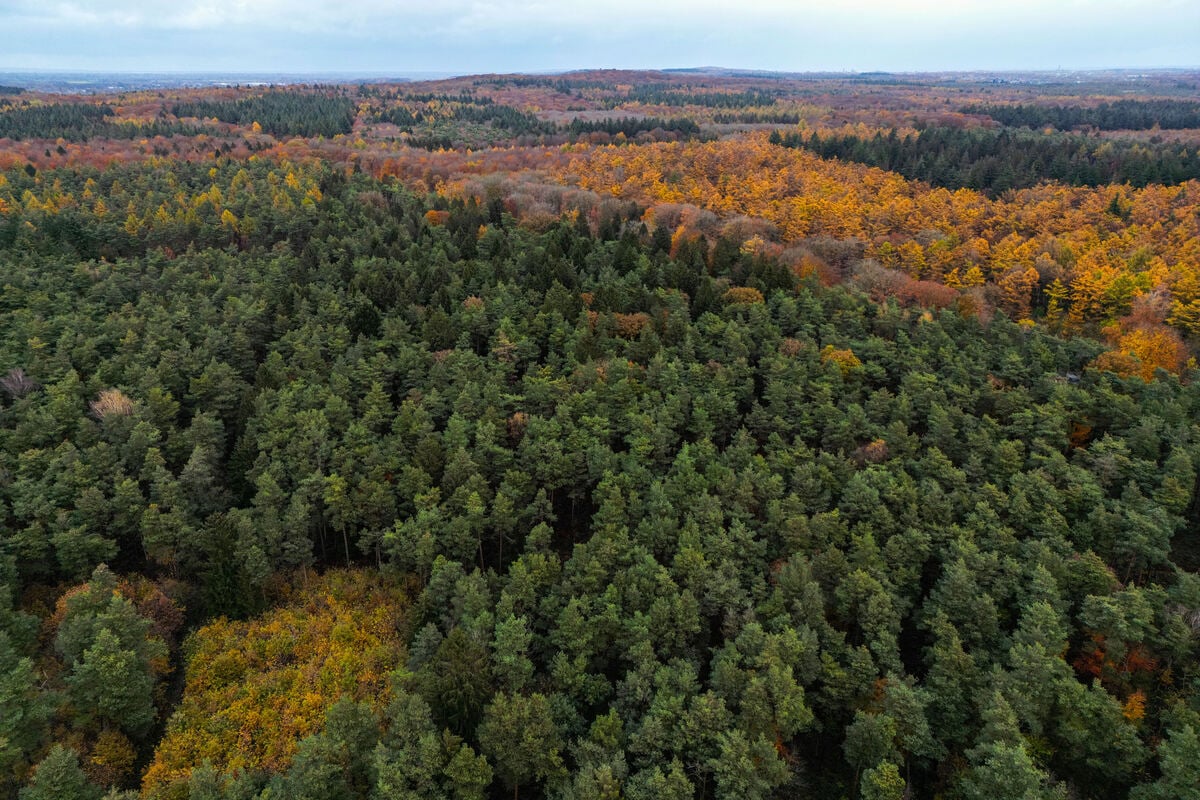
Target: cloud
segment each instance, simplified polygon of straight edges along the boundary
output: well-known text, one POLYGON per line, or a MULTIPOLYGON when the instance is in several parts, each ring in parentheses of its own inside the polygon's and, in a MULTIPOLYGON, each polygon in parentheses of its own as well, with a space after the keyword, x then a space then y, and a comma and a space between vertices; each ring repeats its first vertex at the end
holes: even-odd
POLYGON ((219 30, 231 27, 258 26, 265 30, 377 31, 382 27, 420 23, 434 30, 478 34, 503 30, 541 30, 555 26, 578 28, 611 25, 618 28, 684 22, 693 18, 754 17, 766 19, 795 16, 800 4, 771 1, 733 9, 728 3, 715 0, 664 0, 654 3, 620 0, 598 3, 453 0, 430 2, 375 0, 192 0, 168 3, 161 0, 106 0, 102 3, 20 0, 0 1, 0 17, 11 25, 23 23, 73 28, 103 26, 168 30, 219 30))
POLYGON ((1195 34, 1200 30, 1200 4, 1189 0, 861 0, 763 0, 736 4, 723 0, 575 0, 571 2, 512 0, 337 0, 0 0, 0 67, 42 67, 46 64, 93 69, 228 69, 231 63, 250 69, 406 69, 503 71, 601 66, 681 66, 709 64, 801 70, 872 69, 1035 68, 1048 66, 1183 65, 1200 63, 1195 34))

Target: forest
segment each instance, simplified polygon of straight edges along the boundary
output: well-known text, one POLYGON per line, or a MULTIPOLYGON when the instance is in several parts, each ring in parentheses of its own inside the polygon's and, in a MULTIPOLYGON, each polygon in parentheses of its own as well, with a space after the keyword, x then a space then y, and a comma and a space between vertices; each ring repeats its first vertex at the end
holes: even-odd
POLYGON ((895 129, 866 138, 851 134, 822 136, 815 132, 806 139, 802 134, 772 135, 772 143, 787 147, 803 147, 825 158, 836 158, 864 163, 948 189, 970 188, 995 195, 1011 189, 1031 188, 1049 179, 1070 186, 1097 186, 1124 184, 1139 188, 1152 184, 1175 185, 1200 178, 1200 152, 1174 143, 1117 142, 1068 136, 1053 137, 1000 131, 970 131, 949 127, 927 128, 914 135, 898 136, 895 129))
POLYGON ((278 136, 294 135, 308 137, 322 136, 327 137, 350 132, 355 116, 355 105, 346 97, 315 92, 307 93, 272 91, 258 96, 229 101, 200 99, 174 105, 170 112, 177 117, 214 118, 221 121, 249 126, 257 122, 259 130, 278 136))
POLYGON ((178 122, 165 123, 158 121, 138 126, 117 124, 115 111, 106 104, 61 103, 50 105, 13 106, 0 113, 0 137, 18 141, 30 138, 71 141, 86 141, 89 137, 122 138, 130 139, 151 136, 195 135, 201 132, 196 126, 186 126, 178 122))
MULTIPOLYGON (((33 800, 729 799, 1172 800, 1197 796, 1200 763, 1200 181, 1160 171, 1137 182, 1114 166, 1087 182, 1021 165, 1030 181, 974 186, 912 172, 936 150, 965 175, 982 159, 1017 160, 1086 136, 1000 129, 951 108, 1118 103, 1098 84, 1067 97, 989 85, 604 72, 563 76, 487 76, 391 86, 236 87, 69 98, 27 92, 1 114, 0 171, 0 797, 33 800), (97 127, 73 139, 62 134, 75 118, 97 127), (1038 141, 992 153, 986 143, 1038 141), (106 137, 104 125, 142 132, 106 137)), ((1172 147, 1196 163, 1196 138, 1148 142, 1131 125, 1109 152, 1162 159, 1172 147)), ((1178 79, 1140 87, 1151 105, 1178 79)))
POLYGON ((1085 127, 1106 131, 1164 129, 1194 129, 1200 127, 1200 101, 1161 100, 1118 100, 1110 103, 1104 102, 1095 106, 999 105, 971 106, 963 109, 965 113, 986 115, 1004 125, 1033 128, 1052 127, 1062 131, 1085 127))

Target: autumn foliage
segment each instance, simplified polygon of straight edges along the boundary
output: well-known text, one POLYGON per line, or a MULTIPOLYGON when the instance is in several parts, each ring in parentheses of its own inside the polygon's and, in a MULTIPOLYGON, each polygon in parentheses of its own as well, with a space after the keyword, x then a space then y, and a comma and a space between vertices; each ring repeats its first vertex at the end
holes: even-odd
MULTIPOLYGON (((1175 798, 1197 784, 1200 597, 1194 530, 1200 437, 1196 350, 1200 335, 1200 183, 1067 187, 1032 176, 1023 190, 955 191, 780 144, 780 129, 874 139, 876 130, 999 126, 968 103, 1069 102, 1070 87, 898 82, 885 76, 800 80, 598 71, 560 76, 483 76, 417 84, 325 87, 270 101, 303 129, 251 112, 261 88, 179 89, 100 98, 32 97, 31 105, 107 104, 102 123, 129 138, 47 136, 0 141, 0 418, 0 797, 123 797, 139 786, 147 800, 243 798, 990 797, 1008 786, 1020 797, 1175 798), (338 132, 301 138, 313 108, 342 109, 338 132)), ((1200 131, 1145 130, 1156 151, 1200 145, 1200 131)), ((1185 74, 1160 79, 1149 90, 1182 93, 1185 74)), ((68 108, 28 117, 62 123, 68 108)))
POLYGON ((832 345, 827 345, 821 352, 821 358, 822 362, 836 365, 843 375, 847 376, 863 367, 861 361, 849 348, 836 348, 832 345))
POLYGON ((1153 379, 1156 370, 1161 369, 1177 374, 1184 366, 1189 356, 1187 348, 1179 334, 1172 330, 1160 328, 1149 330, 1139 328, 1121 336, 1115 349, 1099 356, 1092 364, 1098 369, 1113 372, 1123 377, 1137 376, 1146 381, 1153 379))
POLYGON ((764 302, 764 298, 760 290, 751 287, 732 287, 724 293, 724 299, 729 303, 735 305, 749 305, 760 304, 764 302))
POLYGON ((287 767, 300 739, 318 729, 330 707, 343 695, 381 708, 388 701, 388 673, 404 660, 405 592, 385 578, 365 572, 333 571, 315 580, 310 577, 306 588, 300 581, 284 590, 284 603, 276 610, 246 623, 219 619, 198 630, 188 641, 185 693, 146 773, 142 788, 151 794, 180 779, 205 760, 225 771, 260 769, 277 771, 287 767))
MULTIPOLYGON (((826 240, 862 245, 859 255, 909 279, 880 289, 908 304, 961 310, 984 318, 993 307, 1014 319, 1043 318, 1061 332, 1094 332, 1095 325, 1124 316, 1137 299, 1161 291, 1169 312, 1159 324, 1194 336, 1200 327, 1200 184, 1072 187, 1050 182, 992 197, 971 189, 943 189, 890 172, 782 146, 755 122, 776 122, 828 136, 872 137, 895 129, 901 137, 929 124, 965 129, 994 123, 949 107, 935 87, 896 88, 861 94, 831 80, 767 93, 739 78, 711 85, 681 76, 654 75, 628 74, 581 73, 569 81, 463 79, 366 93, 359 99, 353 133, 282 141, 255 129, 256 117, 204 118, 201 129, 156 133, 155 120, 207 103, 224 108, 259 102, 261 93, 233 89, 130 94, 108 102, 121 128, 145 127, 146 138, 63 141, 51 150, 42 139, 14 142, 0 153, 0 165, 43 170, 55 167, 99 167, 121 161, 268 159, 285 168, 288 179, 277 205, 282 214, 320 200, 320 188, 297 181, 295 165, 317 159, 417 188, 499 205, 524 224, 541 231, 564 214, 579 214, 595 231, 616 204, 642 203, 649 228, 666 228, 671 253, 727 235, 749 253, 774 256, 794 245, 826 240), (413 113, 444 122, 469 108, 486 115, 512 116, 543 132, 530 139, 489 122, 490 147, 416 146, 384 118, 413 113), (571 112, 606 110, 619 117, 663 116, 734 126, 734 134, 707 142, 707 128, 685 142, 570 135, 571 112), (966 301, 948 290, 982 290, 966 301)), ((6 191, 0 183, 0 216, 37 210, 52 216, 87 206, 99 217, 118 216, 131 237, 171 238, 167 231, 216 219, 231 241, 241 246, 254 241, 255 221, 243 218, 235 193, 179 192, 144 205, 136 196, 117 205, 66 191, 38 177, 27 191, 6 191)), ((813 255, 811 248, 791 262, 797 276, 817 275, 826 284, 847 277, 845 268, 813 255)), ((1022 98, 1019 90, 988 91, 987 104, 1022 98)), ((430 226, 444 225, 450 216, 442 205, 425 214, 430 226)), ((286 101, 301 109, 323 98, 303 93, 286 101)), ((1193 131, 1174 131, 1185 149, 1196 144, 1193 131)), ((1136 342, 1121 351, 1142 358, 1148 345, 1136 342)), ((1172 358, 1153 357, 1170 371, 1172 358)))
MULTIPOLYGON (((1049 316, 1072 328, 1125 314, 1134 300, 1159 288, 1171 291, 1180 324, 1188 325, 1187 304, 1200 297, 1200 229, 1197 214, 1200 185, 1081 188, 1047 184, 992 199, 969 189, 953 191, 907 180, 897 174, 773 146, 762 136, 733 141, 647 144, 636 148, 602 147, 579 152, 558 176, 597 194, 763 219, 774 224, 783 243, 799 243, 822 237, 865 242, 865 255, 919 283, 891 287, 923 304, 944 307, 951 298, 937 295, 936 285, 962 289, 986 285, 995 286, 994 303, 1015 319, 1031 315, 1038 292, 1049 316), (1112 214, 1114 199, 1127 204, 1127 213, 1112 214)), ((696 226, 681 225, 672 235, 672 247, 699 234, 696 226)))

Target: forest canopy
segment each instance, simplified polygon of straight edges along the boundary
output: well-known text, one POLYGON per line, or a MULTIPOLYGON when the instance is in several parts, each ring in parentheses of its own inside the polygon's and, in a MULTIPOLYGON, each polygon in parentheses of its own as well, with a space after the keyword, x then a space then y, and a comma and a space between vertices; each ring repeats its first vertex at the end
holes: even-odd
POLYGON ((867 164, 950 189, 969 188, 996 194, 1012 189, 1028 188, 1051 180, 1078 187, 1123 184, 1141 188, 1150 184, 1173 185, 1200 178, 1200 148, 1167 141, 1156 144, 1065 135, 1049 136, 1038 133, 947 128, 927 128, 915 134, 899 135, 896 130, 876 133, 869 138, 852 135, 788 134, 772 138, 784 147, 803 147, 825 158, 836 158, 867 164))
POLYGON ((1106 131, 1122 130, 1177 129, 1200 129, 1200 101, 1159 100, 1120 100, 1110 103, 1105 102, 1093 107, 1052 105, 982 105, 968 106, 963 109, 965 113, 986 115, 1006 126, 1034 128, 1052 127, 1063 131, 1083 127, 1106 131))
POLYGON ((257 122, 264 131, 278 136, 329 137, 350 132, 355 116, 354 103, 347 97, 316 92, 276 91, 267 92, 259 96, 230 101, 217 101, 201 100, 174 105, 170 111, 177 117, 214 118, 226 122, 247 125, 257 122))
POLYGON ((912 147, 968 148, 1021 133, 939 127, 899 134, 901 116, 947 107, 938 86, 880 83, 890 106, 868 109, 845 84, 606 74, 482 78, 416 86, 197 90, 106 98, 110 119, 221 119, 208 133, 141 140, 21 141, 0 149, 0 792, 0 797, 132 800, 319 798, 889 798, 1181 798, 1200 784, 1200 370, 1200 287, 1195 266, 1200 183, 1036 187, 999 194, 941 188, 809 149, 827 141, 899 158, 912 147), (814 134, 714 121, 716 114, 780 112, 825 120, 814 134), (506 135, 506 119, 579 139, 470 149, 463 138, 506 135), (435 117, 450 147, 423 150, 410 142, 435 117), (643 142, 655 129, 704 141, 643 142), (832 124, 861 111, 887 126, 832 124), (320 126, 345 114, 353 124, 329 137, 320 126))

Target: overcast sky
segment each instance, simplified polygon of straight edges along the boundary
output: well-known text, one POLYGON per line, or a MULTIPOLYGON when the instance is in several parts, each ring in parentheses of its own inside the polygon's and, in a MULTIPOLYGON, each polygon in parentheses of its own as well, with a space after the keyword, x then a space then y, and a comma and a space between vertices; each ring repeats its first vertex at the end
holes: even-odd
POLYGON ((0 0, 0 69, 127 71, 341 71, 388 74, 422 71, 464 73, 607 68, 717 66, 800 71, 840 70, 1065 69, 1124 67, 1200 66, 1200 0, 741 0, 570 0, 473 2, 469 0, 121 0, 0 0))

